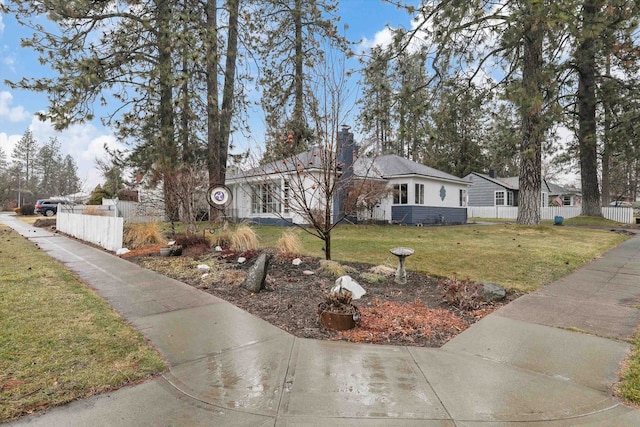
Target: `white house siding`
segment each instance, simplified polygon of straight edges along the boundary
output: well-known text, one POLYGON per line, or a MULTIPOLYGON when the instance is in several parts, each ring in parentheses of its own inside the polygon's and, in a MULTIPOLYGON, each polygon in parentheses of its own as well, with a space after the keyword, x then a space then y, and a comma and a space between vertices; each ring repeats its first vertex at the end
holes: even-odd
POLYGON ((440 181, 415 176, 403 178, 399 177, 390 179, 389 186, 392 189, 394 185, 401 184, 408 184, 408 205, 416 205, 415 200, 415 184, 424 184, 424 206, 445 207, 460 207, 460 190, 464 190, 468 192, 468 186, 464 184, 440 181), (440 192, 443 187, 445 191, 445 196, 442 200, 440 192))
POLYGON ((384 205, 391 210, 387 216, 394 222, 409 224, 460 223, 466 222, 466 207, 460 205, 460 190, 469 191, 467 184, 436 180, 417 176, 410 177, 396 177, 390 180, 389 184, 390 188, 399 184, 408 184, 408 190, 407 204, 393 204, 393 194, 389 199, 389 203, 384 205), (424 204, 415 204, 415 184, 424 184, 424 204), (444 199, 440 194, 444 188, 444 199))
MULTIPOLYGON (((248 178, 239 178, 227 183, 231 189, 233 196, 232 208, 229 213, 233 217, 240 220, 245 220, 268 224, 304 224, 308 223, 305 217, 296 212, 302 209, 296 209, 295 201, 292 196, 289 199, 290 206, 289 213, 284 213, 284 206, 282 206, 282 194, 278 199, 280 206, 280 213, 254 213, 252 210, 252 191, 251 186, 269 183, 275 183, 280 182, 281 188, 284 177, 280 175, 273 175, 267 178, 263 177, 254 179, 248 178)), ((301 185, 306 190, 306 200, 310 201, 312 208, 317 209, 321 208, 319 189, 317 185, 319 177, 313 178, 309 176, 303 177, 301 185)), ((299 189, 300 185, 293 185, 290 189, 291 192, 299 189)), ((289 182, 297 181, 298 177, 292 177, 289 182)))

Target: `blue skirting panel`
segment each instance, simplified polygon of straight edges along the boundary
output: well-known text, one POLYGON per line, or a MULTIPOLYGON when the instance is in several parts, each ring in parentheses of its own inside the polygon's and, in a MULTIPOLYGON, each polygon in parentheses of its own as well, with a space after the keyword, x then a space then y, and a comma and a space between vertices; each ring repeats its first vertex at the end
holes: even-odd
POLYGON ((403 205, 392 206, 392 222, 397 224, 412 225, 447 224, 463 224, 467 222, 467 209, 464 207, 437 207, 425 206, 403 205))
POLYGON ((257 217, 253 218, 245 218, 235 219, 235 221, 240 222, 244 222, 262 225, 279 226, 293 226, 293 224, 289 221, 284 220, 280 218, 262 218, 257 217))

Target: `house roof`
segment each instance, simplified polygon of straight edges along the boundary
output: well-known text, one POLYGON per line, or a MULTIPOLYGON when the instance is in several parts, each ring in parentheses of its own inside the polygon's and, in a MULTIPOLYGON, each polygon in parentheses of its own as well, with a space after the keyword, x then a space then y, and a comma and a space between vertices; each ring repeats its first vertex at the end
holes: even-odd
POLYGON ((475 172, 470 173, 472 174, 467 175, 466 179, 471 175, 475 175, 485 179, 503 187, 510 190, 519 190, 519 177, 512 177, 494 178, 488 175, 475 172))
MULTIPOLYGON (((476 175, 503 187, 510 190, 519 190, 519 176, 511 177, 499 177, 493 178, 488 175, 475 172, 471 172, 466 178, 470 175, 476 175)), ((547 192, 550 195, 580 194, 580 190, 570 187, 565 187, 555 183, 543 179, 541 184, 542 190, 547 192)))
MULTIPOLYGON (((470 184, 469 181, 396 155, 384 155, 373 158, 359 157, 354 163, 354 175, 375 179, 388 179, 398 177, 415 175, 440 180, 470 184)), ((321 154, 317 148, 311 149, 286 159, 276 161, 243 171, 238 171, 229 175, 227 179, 232 180, 284 172, 293 172, 300 169, 308 170, 313 169, 318 169, 322 166, 321 154)))
MULTIPOLYGON (((469 184, 469 181, 452 175, 430 167, 402 157, 395 155, 383 155, 373 159, 374 172, 383 178, 387 179, 397 177, 415 175, 441 180, 451 181, 469 184)), ((356 174, 360 171, 356 168, 356 174)))
POLYGON ((313 148, 309 150, 282 160, 275 161, 246 170, 238 170, 228 176, 229 180, 239 179, 284 172, 294 172, 300 169, 307 170, 320 168, 321 160, 319 156, 319 152, 317 148, 313 148))

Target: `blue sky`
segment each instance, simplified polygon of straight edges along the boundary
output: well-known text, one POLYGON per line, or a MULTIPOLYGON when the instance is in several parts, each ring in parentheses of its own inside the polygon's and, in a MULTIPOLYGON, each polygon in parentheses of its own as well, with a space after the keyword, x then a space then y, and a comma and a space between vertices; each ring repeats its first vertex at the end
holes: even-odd
MULTIPOLYGON (((104 128, 98 119, 82 125, 75 125, 62 132, 56 132, 49 123, 39 121, 33 113, 47 109, 47 100, 45 94, 12 89, 5 84, 5 80, 17 81, 24 77, 42 77, 51 75, 51 71, 45 66, 41 66, 34 51, 20 47, 20 38, 29 36, 32 32, 27 28, 21 27, 11 15, 0 14, 0 145, 9 158, 16 143, 27 129, 31 130, 35 138, 41 143, 47 142, 50 137, 57 137, 61 144, 63 155, 69 154, 74 157, 79 168, 79 174, 85 190, 90 190, 103 180, 95 169, 94 158, 104 156, 103 146, 107 144, 111 148, 123 147, 122 143, 117 141, 110 129, 104 128)), ((348 25, 347 35, 350 40, 361 41, 361 49, 380 43, 389 42, 390 34, 385 29, 387 25, 394 27, 409 27, 411 19, 406 12, 380 0, 340 0, 341 28, 344 23, 348 25)), ((247 139, 240 135, 235 135, 234 139, 240 146, 259 144, 263 140, 259 117, 252 125, 252 135, 247 139)), ((0 3, 10 4, 10 0, 0 0, 0 3)))

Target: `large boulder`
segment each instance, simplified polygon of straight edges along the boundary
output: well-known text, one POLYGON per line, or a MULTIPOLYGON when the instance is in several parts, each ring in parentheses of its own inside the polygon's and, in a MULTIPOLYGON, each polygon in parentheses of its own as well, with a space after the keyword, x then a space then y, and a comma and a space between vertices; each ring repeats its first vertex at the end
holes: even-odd
POLYGON ((339 293, 343 289, 345 289, 352 293, 352 299, 355 300, 360 299, 366 292, 355 280, 348 275, 345 275, 338 278, 335 283, 335 286, 331 289, 331 293, 339 293))
POLYGON ((263 253, 259 256, 255 262, 250 268, 246 277, 241 286, 249 291, 253 293, 257 293, 264 288, 269 263, 271 256, 263 253))
POLYGON ((503 300, 506 296, 506 290, 500 286, 490 283, 482 283, 482 287, 483 297, 484 301, 488 302, 499 301, 503 300))

